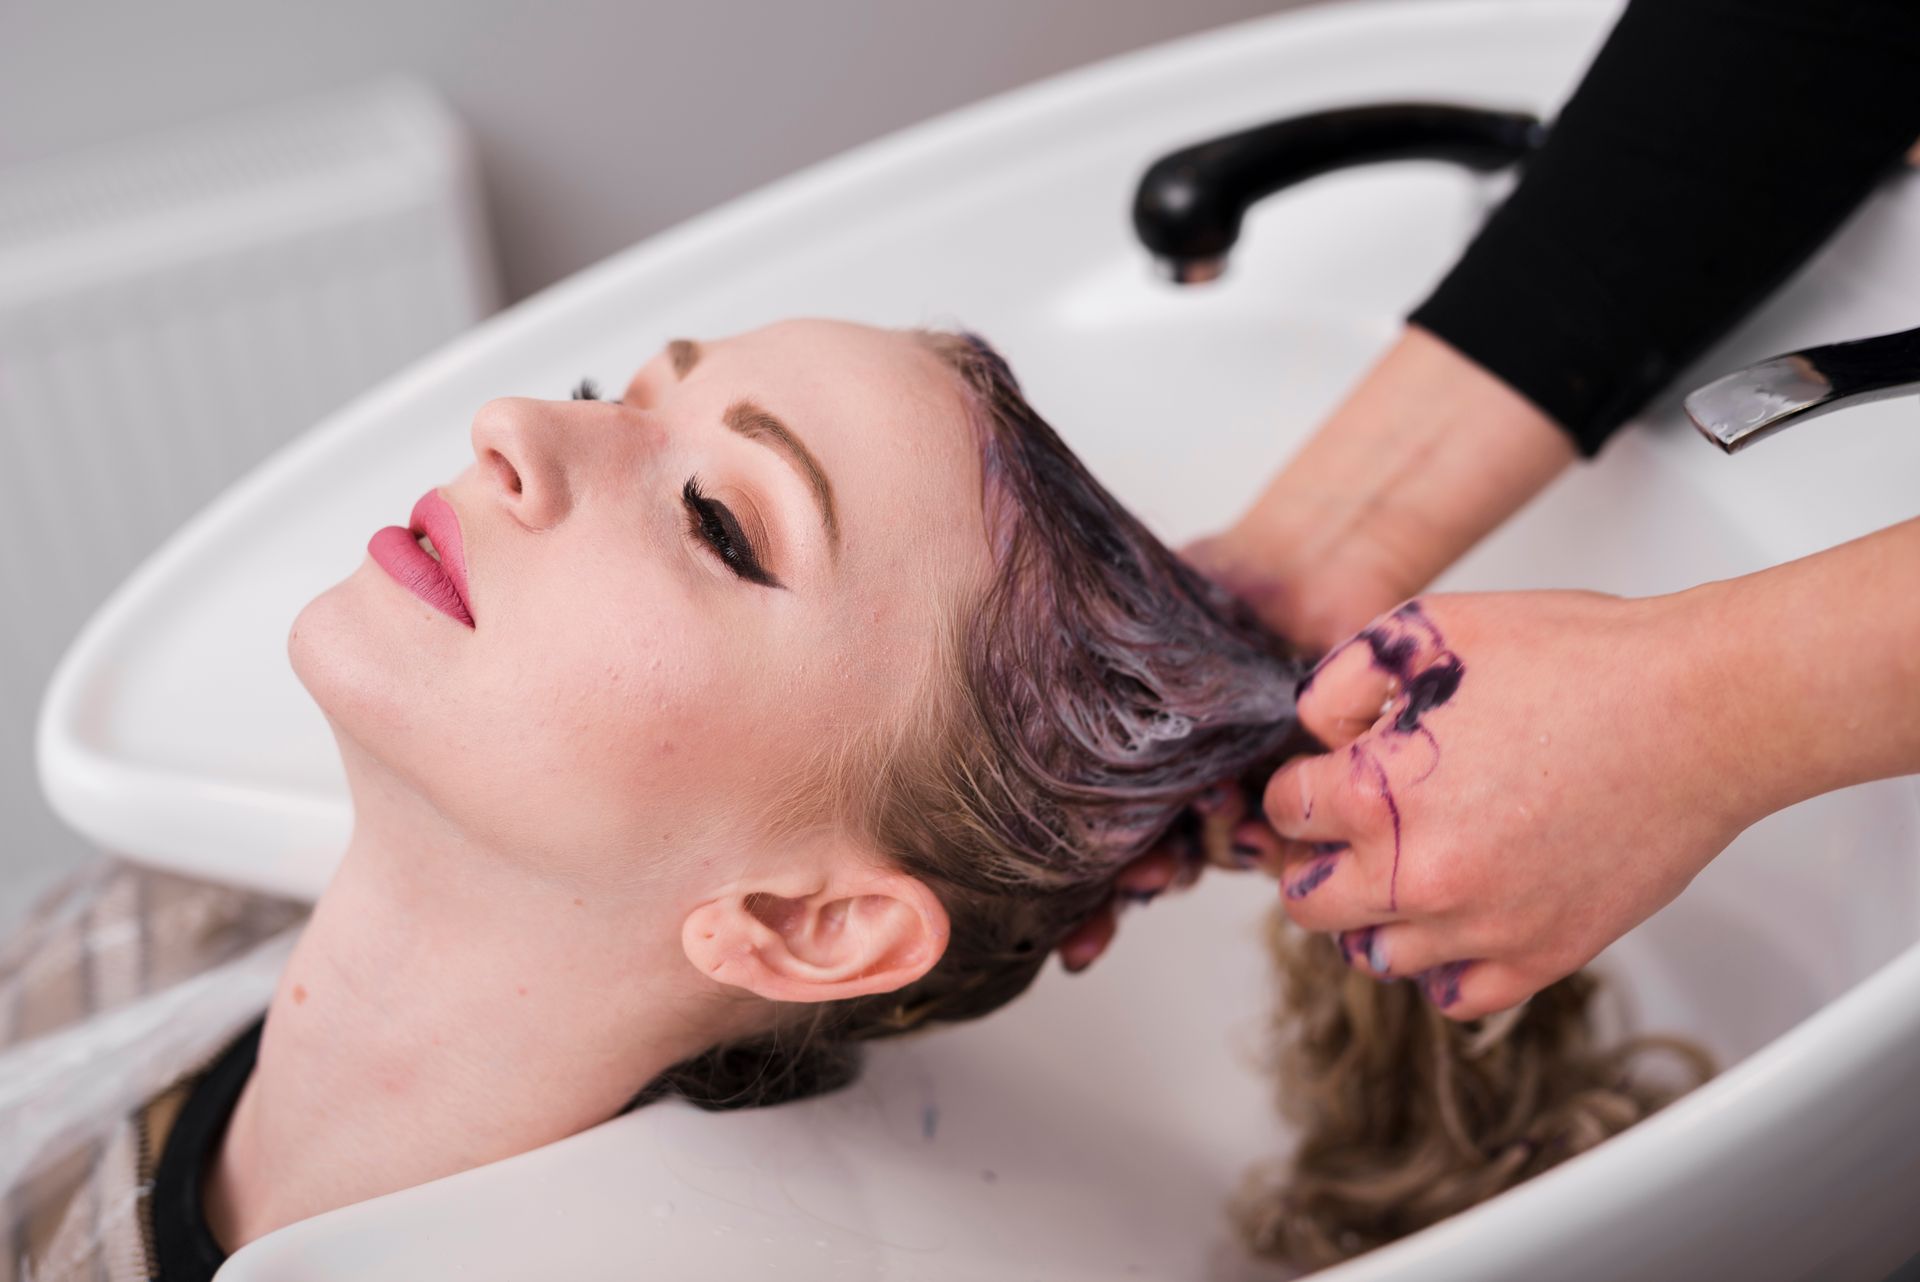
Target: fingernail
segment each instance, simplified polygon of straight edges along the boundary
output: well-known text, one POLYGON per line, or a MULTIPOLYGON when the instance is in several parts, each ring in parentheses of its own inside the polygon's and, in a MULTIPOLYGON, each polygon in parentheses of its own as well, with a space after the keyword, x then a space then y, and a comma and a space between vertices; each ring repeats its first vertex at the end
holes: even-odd
POLYGON ((1237 867, 1244 869, 1252 868, 1258 865, 1261 859, 1261 851, 1256 847, 1246 842, 1236 841, 1231 844, 1230 851, 1233 861, 1237 867))
POLYGON ((1331 876, 1338 862, 1338 854, 1329 854, 1317 858, 1310 863, 1303 874, 1284 889, 1287 899, 1297 900, 1303 898, 1314 891, 1331 876))
POLYGON ((1466 961, 1456 961, 1441 964, 1422 973, 1419 977, 1422 988, 1429 1000, 1442 1009, 1446 1009, 1457 1003, 1460 997, 1460 981, 1463 973, 1470 963, 1466 961))
POLYGON ((1375 928, 1370 927, 1338 932, 1337 940, 1343 961, 1348 965, 1352 965, 1356 957, 1364 955, 1371 941, 1375 928))
POLYGON ((1369 928, 1369 937, 1367 945, 1367 956, 1369 968, 1377 975, 1384 977, 1389 974, 1389 968, 1386 941, 1378 932, 1376 928, 1369 928))

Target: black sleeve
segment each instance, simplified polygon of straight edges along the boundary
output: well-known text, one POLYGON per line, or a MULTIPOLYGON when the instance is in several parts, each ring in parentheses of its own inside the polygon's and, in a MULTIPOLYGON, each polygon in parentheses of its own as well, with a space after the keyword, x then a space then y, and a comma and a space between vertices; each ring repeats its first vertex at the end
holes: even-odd
POLYGON ((1439 287, 1409 318, 1501 378, 1565 428, 1586 455, 1811 256, 1920 135, 1920 0, 1633 0, 1517 185, 1439 287))

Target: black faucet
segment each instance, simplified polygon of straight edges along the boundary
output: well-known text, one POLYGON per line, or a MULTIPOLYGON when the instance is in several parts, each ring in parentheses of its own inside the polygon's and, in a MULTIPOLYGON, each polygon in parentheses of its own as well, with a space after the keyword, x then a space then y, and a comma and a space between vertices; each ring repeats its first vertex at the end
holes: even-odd
POLYGON ((1343 108, 1289 118, 1182 148, 1155 161, 1141 178, 1134 201, 1133 220, 1138 236, 1173 281, 1195 283, 1217 278, 1239 235, 1242 217, 1254 203, 1287 187, 1336 169, 1380 161, 1411 159, 1446 160, 1488 173, 1524 160, 1546 140, 1547 126, 1530 114, 1427 103, 1395 103, 1343 108))

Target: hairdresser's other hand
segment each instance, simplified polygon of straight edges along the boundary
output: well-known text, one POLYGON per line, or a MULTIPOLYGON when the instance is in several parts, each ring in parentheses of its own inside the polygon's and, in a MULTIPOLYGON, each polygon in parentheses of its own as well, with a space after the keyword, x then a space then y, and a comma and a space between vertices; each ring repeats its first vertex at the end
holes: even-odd
POLYGON ((1236 785, 1220 784, 1199 796, 1192 805, 1196 822, 1128 864, 1116 878, 1114 896, 1062 942, 1058 949, 1064 967, 1071 972, 1082 971, 1103 953, 1116 933, 1119 912, 1127 906, 1148 903, 1166 891, 1191 885, 1208 862, 1249 869, 1260 863, 1260 855, 1275 844, 1264 822, 1256 817, 1256 801, 1236 785))
POLYGON ((1576 455, 1570 439, 1551 419, 1493 375, 1419 327, 1409 326, 1267 486, 1252 506, 1227 529, 1186 549, 1188 559, 1250 605, 1269 627, 1309 652, 1323 652, 1377 615, 1419 591, 1565 469, 1576 455))
POLYGON ((1712 709, 1740 696, 1699 642, 1708 623, 1674 597, 1635 601, 1573 591, 1421 597, 1384 616, 1330 654, 1305 685, 1299 706, 1304 725, 1331 751, 1291 762, 1274 775, 1264 796, 1267 817, 1288 844, 1281 875, 1284 909, 1304 929, 1335 933, 1350 962, 1377 978, 1414 978, 1444 1013, 1464 1020, 1509 1007, 1588 962, 1606 946, 1675 897, 1740 831, 1775 807, 1753 781, 1774 774, 1760 759, 1793 751, 1792 745, 1729 741, 1712 709))

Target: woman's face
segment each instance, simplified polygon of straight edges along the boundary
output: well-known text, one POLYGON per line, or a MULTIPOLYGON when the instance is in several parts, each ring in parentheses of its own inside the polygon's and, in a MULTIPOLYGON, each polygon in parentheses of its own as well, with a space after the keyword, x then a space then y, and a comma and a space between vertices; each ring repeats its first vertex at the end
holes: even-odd
POLYGON ((301 612, 289 643, 295 669, 350 750, 380 764, 466 839, 580 882, 659 877, 664 866, 647 855, 669 848, 710 864, 750 854, 826 748, 908 713, 928 674, 942 620, 988 572, 977 455, 954 378, 913 337, 834 321, 797 321, 718 341, 673 344, 642 366, 616 402, 499 399, 482 406, 471 427, 475 463, 439 491, 459 521, 472 626, 434 608, 371 558, 301 612))

